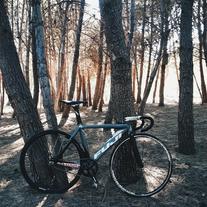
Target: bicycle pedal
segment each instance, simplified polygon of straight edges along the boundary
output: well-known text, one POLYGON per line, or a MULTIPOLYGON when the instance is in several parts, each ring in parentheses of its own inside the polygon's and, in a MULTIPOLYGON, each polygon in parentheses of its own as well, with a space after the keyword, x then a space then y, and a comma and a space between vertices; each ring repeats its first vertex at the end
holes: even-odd
POLYGON ((93 178, 93 182, 92 186, 96 188, 98 188, 98 181, 93 175, 92 180, 93 178))
POLYGON ((92 187, 96 188, 97 190, 98 187, 98 183, 93 182, 92 187))

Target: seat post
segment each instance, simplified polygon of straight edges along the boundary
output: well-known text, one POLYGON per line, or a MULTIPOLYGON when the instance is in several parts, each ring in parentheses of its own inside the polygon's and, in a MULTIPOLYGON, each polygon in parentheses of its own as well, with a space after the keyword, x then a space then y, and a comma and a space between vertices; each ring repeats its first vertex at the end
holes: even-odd
POLYGON ((82 122, 80 114, 79 105, 78 104, 73 106, 72 106, 75 112, 77 124, 78 125, 82 124, 82 122))

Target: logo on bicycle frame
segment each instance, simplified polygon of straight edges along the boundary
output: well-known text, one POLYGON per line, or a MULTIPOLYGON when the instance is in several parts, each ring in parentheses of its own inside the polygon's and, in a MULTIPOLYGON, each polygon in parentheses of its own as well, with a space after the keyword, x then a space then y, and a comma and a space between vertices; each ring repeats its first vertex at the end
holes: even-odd
POLYGON ((123 130, 120 130, 114 133, 114 134, 102 147, 94 154, 93 159, 96 160, 100 158, 102 154, 106 151, 116 142, 121 138, 123 133, 122 134, 123 130))

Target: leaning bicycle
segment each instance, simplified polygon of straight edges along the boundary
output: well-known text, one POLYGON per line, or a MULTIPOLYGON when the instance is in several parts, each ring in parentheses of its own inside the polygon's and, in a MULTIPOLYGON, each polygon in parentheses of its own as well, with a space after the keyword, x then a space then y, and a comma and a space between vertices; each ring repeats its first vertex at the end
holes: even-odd
POLYGON ((84 101, 61 101, 73 108, 76 116, 77 126, 69 133, 58 130, 46 130, 32 137, 24 146, 21 152, 20 159, 20 167, 22 174, 29 185, 38 190, 47 193, 63 193, 73 186, 79 179, 83 175, 92 178, 95 184, 99 184, 96 176, 98 169, 98 161, 108 149, 114 146, 109 163, 109 168, 111 176, 118 188, 129 195, 140 197, 152 196, 162 190, 168 182, 172 173, 172 159, 168 149, 159 139, 154 136, 143 132, 150 129, 154 123, 152 117, 142 116, 125 117, 124 123, 118 124, 101 124, 87 125, 83 124, 80 114, 79 107, 84 101), (106 129, 114 129, 114 133, 109 138, 94 154, 91 155, 87 140, 85 129, 92 129, 96 130, 100 128, 106 129), (139 123, 139 126, 134 126, 135 122, 139 123))

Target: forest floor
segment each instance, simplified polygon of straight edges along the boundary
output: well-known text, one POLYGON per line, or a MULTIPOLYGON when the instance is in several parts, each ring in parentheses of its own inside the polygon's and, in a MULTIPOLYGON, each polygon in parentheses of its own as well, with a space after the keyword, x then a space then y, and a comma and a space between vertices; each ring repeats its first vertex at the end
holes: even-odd
MULTIPOLYGON (((161 207, 165 206, 174 207, 207 207, 207 121, 206 117, 207 111, 207 106, 194 105, 195 128, 196 154, 191 156, 182 155, 176 152, 177 142, 177 106, 170 106, 160 107, 149 105, 145 111, 151 114, 155 120, 155 125, 150 132, 161 139, 168 147, 173 156, 174 166, 171 182, 159 193, 152 197, 142 199, 127 196, 118 189, 110 178, 108 170, 108 162, 100 160, 100 169, 98 173, 98 178, 101 184, 97 189, 91 186, 91 181, 87 178, 82 179, 80 185, 74 189, 62 194, 43 194, 35 191, 30 188, 21 175, 19 167, 19 159, 20 151, 23 145, 22 139, 20 135, 19 128, 16 120, 11 118, 10 112, 4 114, 0 121, 0 206, 3 207, 64 207, 150 207, 161 207)), ((91 112, 88 108, 82 112, 85 123, 100 123, 104 120, 105 113, 91 112)), ((100 143, 99 133, 88 133, 92 135, 89 139, 89 144, 95 146, 100 143)), ((73 122, 75 116, 71 116, 68 126, 62 130, 67 131, 73 122)), ((106 157, 111 155, 109 150, 106 157)))

